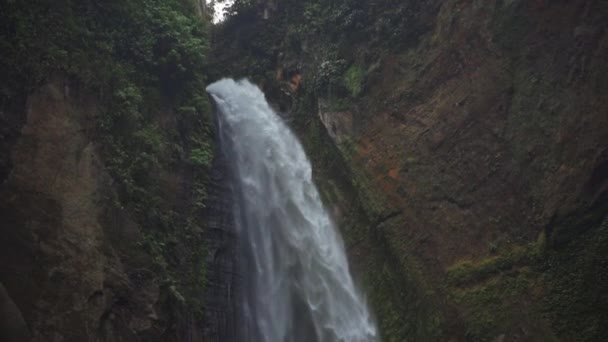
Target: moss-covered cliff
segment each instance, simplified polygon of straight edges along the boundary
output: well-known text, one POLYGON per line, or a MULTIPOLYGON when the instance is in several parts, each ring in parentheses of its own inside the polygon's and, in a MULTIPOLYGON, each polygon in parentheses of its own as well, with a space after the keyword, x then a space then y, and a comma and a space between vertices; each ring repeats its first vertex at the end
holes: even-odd
POLYGON ((208 283, 210 272, 215 272, 214 250, 227 241, 209 231, 224 229, 215 222, 228 212, 211 172, 214 157, 212 111, 205 92, 208 26, 199 1, 182 0, 156 1, 56 1, 34 0, 1 2, 0 7, 0 230, 0 341, 198 341, 218 335, 218 324, 229 325, 231 304, 220 290, 225 284, 208 283), (214 299, 207 296, 213 289, 214 299))
POLYGON ((379 323, 386 341, 434 341, 438 340, 507 341, 523 340, 598 341, 607 339, 608 306, 606 224, 608 185, 606 180, 608 157, 608 68, 608 8, 603 1, 361 1, 238 1, 233 13, 214 33, 213 70, 220 76, 251 77, 286 114, 305 144, 316 167, 317 179, 329 205, 335 207, 356 270, 377 313, 379 323))
POLYGON ((258 83, 300 136, 313 162, 315 177, 327 205, 341 226, 355 275, 369 297, 385 341, 608 341, 608 132, 608 7, 603 0, 549 1, 237 0, 225 22, 210 28, 199 0, 148 0, 120 1, 33 0, 0 2, 0 292, 0 341, 173 341, 234 340, 235 325, 232 295, 239 288, 223 160, 215 151, 211 107, 204 92, 206 81, 228 76, 248 77, 258 83))

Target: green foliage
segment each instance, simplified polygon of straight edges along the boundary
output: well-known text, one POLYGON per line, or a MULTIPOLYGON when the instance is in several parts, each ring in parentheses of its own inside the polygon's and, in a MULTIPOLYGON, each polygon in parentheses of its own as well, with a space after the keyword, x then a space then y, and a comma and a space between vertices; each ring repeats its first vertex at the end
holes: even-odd
MULTIPOLYGON (((550 249, 547 244, 545 233, 541 233, 535 243, 503 251, 497 250, 495 255, 477 262, 466 261, 458 262, 447 269, 445 285, 449 298, 464 309, 467 329, 467 337, 473 340, 482 340, 491 339, 503 332, 538 321, 542 317, 552 322, 552 329, 559 337, 569 341, 589 341, 601 339, 608 332, 602 323, 607 318, 602 309, 608 304, 600 294, 605 292, 606 276, 608 272, 604 266, 608 253, 605 247, 608 234, 608 225, 605 221, 596 231, 587 231, 583 236, 558 250, 550 249), (530 306, 523 310, 521 306, 530 306)), ((555 341, 559 340, 546 326, 527 326, 530 340, 555 341)))
POLYGON ((191 77, 191 73, 201 72, 206 48, 204 23, 184 11, 184 4, 180 1, 142 0, 101 3, 88 0, 83 1, 67 0, 56 1, 35 0, 26 2, 12 1, 2 4, 1 16, 4 27, 0 40, 3 47, 2 68, 15 80, 24 82, 26 86, 34 86, 54 73, 61 72, 76 78, 91 86, 111 86, 114 79, 129 76, 145 81, 153 80, 166 82, 172 86, 191 77), (15 70, 7 70, 10 65, 15 70))
POLYGON ((255 10, 255 1, 251 0, 234 0, 231 6, 227 8, 226 12, 227 16, 231 17, 242 16, 246 16, 251 14, 251 12, 255 10))
POLYGON ((346 67, 346 61, 343 59, 335 59, 331 60, 325 60, 320 64, 316 74, 315 83, 315 87, 317 90, 321 90, 325 89, 329 86, 339 84, 341 75, 343 74, 346 67))
POLYGON ((556 250, 549 249, 542 265, 544 272, 543 279, 547 285, 547 292, 540 302, 540 309, 546 318, 550 319, 553 328, 564 341, 603 341, 608 334, 608 327, 605 323, 608 319, 606 308, 608 304, 608 271, 608 218, 605 217, 600 225, 591 229, 580 225, 572 228, 585 231, 581 236, 556 250))
POLYGON ((536 277, 529 269, 523 268, 517 272, 503 275, 499 277, 490 279, 486 282, 471 287, 454 289, 450 296, 453 301, 468 310, 466 314, 467 326, 466 335, 469 340, 491 340, 503 332, 511 330, 513 326, 517 326, 530 319, 526 317, 520 317, 519 299, 529 292, 531 288, 535 285, 536 277))
POLYGON ((159 127, 155 124, 149 124, 134 132, 133 136, 134 140, 138 142, 142 146, 145 151, 149 151, 153 155, 162 155, 165 151, 166 138, 163 135, 159 127))
POLYGON ((213 157, 213 151, 211 150, 211 146, 208 142, 204 142, 201 147, 195 148, 191 151, 190 160, 195 166, 199 167, 210 168, 213 157))
POLYGON ((360 95, 363 88, 363 84, 365 76, 365 72, 359 65, 353 64, 346 72, 344 76, 344 82, 345 86, 349 91, 351 96, 356 97, 360 95))
POLYGON ((211 151, 207 148, 196 148, 191 151, 191 154, 190 159, 193 164, 197 166, 203 167, 207 167, 209 166, 213 156, 211 151))
POLYGON ((119 195, 116 205, 133 213, 142 230, 143 239, 137 246, 153 260, 155 270, 169 293, 188 310, 200 314, 203 308, 201 298, 205 281, 203 224, 200 211, 206 199, 207 174, 213 158, 211 109, 204 91, 207 74, 208 35, 207 24, 196 15, 194 0, 119 0, 103 1, 81 0, 0 1, 0 75, 4 82, 0 89, 0 103, 17 96, 23 96, 40 85, 56 77, 64 78, 78 93, 95 95, 99 110, 92 129, 87 131, 92 141, 97 142, 105 167, 112 178, 119 195), (166 193, 176 191, 167 183, 165 175, 181 173, 183 168, 189 168, 181 178, 192 183, 192 189, 185 196, 192 198, 192 202, 178 207, 166 193), (175 258, 179 249, 181 257, 175 258))
POLYGON ((156 272, 166 272, 168 267, 168 263, 165 258, 164 254, 165 254, 166 243, 162 240, 150 233, 145 233, 143 239, 139 243, 139 247, 143 248, 153 259, 156 272))

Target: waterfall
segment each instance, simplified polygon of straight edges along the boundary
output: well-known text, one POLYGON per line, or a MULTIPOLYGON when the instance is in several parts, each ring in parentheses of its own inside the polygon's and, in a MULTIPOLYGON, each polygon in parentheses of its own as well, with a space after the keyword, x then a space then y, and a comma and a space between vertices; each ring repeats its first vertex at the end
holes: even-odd
POLYGON ((241 245, 241 269, 243 276, 241 341, 264 342, 343 342, 379 341, 377 330, 365 303, 355 286, 350 274, 343 244, 334 224, 324 207, 312 179, 311 166, 299 141, 281 119, 270 107, 259 89, 247 81, 225 79, 208 86, 207 90, 217 102, 219 128, 222 147, 233 173, 234 209, 238 237, 241 245))

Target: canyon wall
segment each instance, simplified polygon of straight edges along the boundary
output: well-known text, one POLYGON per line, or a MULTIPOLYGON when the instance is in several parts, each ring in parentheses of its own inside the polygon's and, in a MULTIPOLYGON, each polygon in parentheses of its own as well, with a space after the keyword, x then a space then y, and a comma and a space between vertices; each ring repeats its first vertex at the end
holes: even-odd
POLYGON ((216 46, 214 58, 222 74, 254 79, 285 114, 304 142, 316 168, 317 180, 341 225, 355 269, 369 294, 386 341, 430 341, 441 340, 504 341, 528 340, 595 341, 608 338, 606 305, 608 184, 606 180, 608 141, 608 67, 607 5, 601 1, 349 1, 339 2, 321 1, 283 1, 270 19, 262 19, 255 9, 231 17, 215 32, 216 46))
POLYGON ((227 186, 222 176, 226 168, 216 151, 212 108, 204 90, 206 83, 207 19, 197 16, 198 1, 121 1, 113 2, 36 0, 0 4, 0 76, 0 234, 0 341, 229 341, 235 325, 232 287, 235 276, 232 250, 235 244, 227 186))

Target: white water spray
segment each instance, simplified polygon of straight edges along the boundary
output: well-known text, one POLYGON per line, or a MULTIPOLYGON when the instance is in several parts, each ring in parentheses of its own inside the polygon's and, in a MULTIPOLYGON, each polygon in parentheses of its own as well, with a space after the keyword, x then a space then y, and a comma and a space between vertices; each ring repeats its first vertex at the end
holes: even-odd
POLYGON ((349 271, 343 243, 322 203, 318 192, 312 180, 311 166, 297 138, 269 106, 260 90, 249 82, 225 79, 211 85, 206 89, 214 98, 219 109, 218 117, 222 148, 233 171, 237 233, 242 245, 243 296, 242 300, 243 320, 242 340, 256 342, 358 342, 379 341, 377 330, 365 303, 356 289, 349 271))

